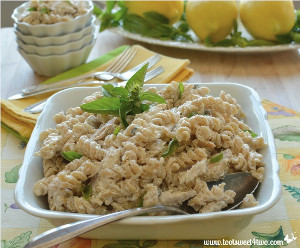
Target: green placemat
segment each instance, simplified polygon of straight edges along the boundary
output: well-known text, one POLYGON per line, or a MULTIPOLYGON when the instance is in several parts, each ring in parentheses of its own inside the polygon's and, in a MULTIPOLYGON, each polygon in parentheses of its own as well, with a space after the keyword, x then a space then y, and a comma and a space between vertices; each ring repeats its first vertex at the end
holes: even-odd
POLYGON ((71 69, 58 75, 51 78, 43 82, 43 84, 46 84, 55 82, 79 76, 92 70, 102 65, 117 56, 125 50, 128 46, 129 45, 123 45, 95 59, 90 62, 71 69))

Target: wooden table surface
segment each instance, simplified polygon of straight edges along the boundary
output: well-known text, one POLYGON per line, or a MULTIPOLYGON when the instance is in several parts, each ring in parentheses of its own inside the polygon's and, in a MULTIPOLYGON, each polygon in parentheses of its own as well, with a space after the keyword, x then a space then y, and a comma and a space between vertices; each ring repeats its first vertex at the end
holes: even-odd
MULTIPOLYGON (((153 51, 169 56, 185 59, 189 59, 191 62, 190 67, 194 69, 195 73, 187 82, 230 82, 243 84, 254 88, 262 99, 266 99, 298 111, 300 111, 300 49, 282 52, 248 54, 226 53, 217 53, 188 50, 146 44, 134 41, 108 31, 104 31, 98 35, 97 41, 88 60, 89 61, 102 55, 119 46, 126 44, 139 44, 153 51)), ((21 88, 37 84, 48 78, 36 75, 30 67, 17 51, 17 45, 15 39, 15 35, 12 28, 1 28, 1 97, 5 99, 11 95, 18 93, 21 88)))

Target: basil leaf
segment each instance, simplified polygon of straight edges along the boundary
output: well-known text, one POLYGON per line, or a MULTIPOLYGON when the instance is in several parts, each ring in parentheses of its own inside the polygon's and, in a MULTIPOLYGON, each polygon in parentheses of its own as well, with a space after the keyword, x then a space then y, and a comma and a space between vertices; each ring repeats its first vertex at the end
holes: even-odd
POLYGON ((211 163, 215 163, 218 162, 223 159, 223 153, 219 153, 219 154, 211 158, 210 161, 211 163))
POLYGON ((50 11, 48 8, 43 8, 39 10, 40 12, 48 14, 50 11))
POLYGON ((238 36, 236 37, 231 38, 233 39, 233 43, 237 46, 242 47, 246 47, 248 44, 248 42, 246 38, 241 37, 241 32, 238 32, 238 36))
POLYGON ((186 117, 191 118, 193 116, 197 115, 198 113, 194 111, 193 111, 186 117))
POLYGON ((89 200, 90 196, 91 198, 92 193, 92 189, 91 185, 86 185, 82 184, 81 187, 81 191, 82 195, 85 200, 89 200))
POLYGON ((103 12, 98 6, 94 5, 93 14, 95 14, 97 16, 101 15, 103 12))
POLYGON ((204 44, 209 47, 213 46, 214 45, 210 37, 206 37, 204 41, 204 44))
POLYGON ((119 127, 118 125, 114 130, 113 134, 116 136, 117 136, 121 129, 120 125, 119 127))
POLYGON ((235 45, 232 39, 225 39, 223 40, 222 40, 212 44, 212 46, 217 47, 228 47, 233 46, 235 45))
POLYGON ((112 91, 111 92, 113 96, 119 96, 124 98, 128 97, 129 92, 124 88, 122 87, 114 87, 112 91))
POLYGON ((295 32, 291 32, 291 34, 290 34, 294 42, 299 43, 300 43, 300 31, 299 29, 299 33, 295 32))
POLYGON ((189 31, 189 26, 186 22, 182 22, 178 27, 178 30, 181 32, 185 33, 189 31))
POLYGON ((245 132, 249 132, 250 133, 252 137, 257 137, 258 135, 254 132, 251 130, 244 130, 245 132))
POLYGON ((125 98, 127 97, 129 93, 128 92, 125 88, 121 87, 114 87, 113 85, 109 84, 102 86, 103 90, 102 91, 104 96, 111 97, 118 97, 125 98))
POLYGON ((113 20, 115 22, 117 22, 121 20, 126 15, 127 9, 123 8, 119 10, 112 14, 113 20))
POLYGON ((269 46, 276 45, 276 43, 274 42, 269 41, 265 40, 256 39, 254 40, 249 40, 247 46, 269 46))
POLYGON ((184 42, 188 42, 189 41, 194 42, 194 41, 190 35, 183 33, 176 33, 172 35, 171 38, 173 40, 184 42))
MULTIPOLYGON (((138 93, 139 94, 142 89, 146 72, 148 67, 148 63, 147 63, 130 78, 127 82, 125 86, 125 88, 129 93, 131 95, 138 93), (139 92, 136 92, 137 91, 139 92)), ((136 100, 135 98, 134 100, 136 100)))
POLYGON ((140 101, 141 101, 145 100, 159 103, 166 103, 165 99, 164 98, 160 96, 155 93, 151 92, 143 92, 140 97, 140 101))
POLYGON ((31 12, 32 11, 37 11, 37 8, 35 7, 31 7, 33 8, 29 8, 26 10, 31 12))
POLYGON ((108 0, 107 2, 106 0, 106 11, 110 13, 111 13, 111 12, 115 5, 116 1, 112 1, 108 0))
POLYGON ((162 25, 158 25, 153 28, 149 29, 143 33, 144 36, 155 37, 164 38, 162 37, 167 37, 169 38, 174 33, 174 29, 170 26, 165 24, 160 24, 162 25))
POLYGON ((124 102, 120 104, 119 111, 119 115, 121 122, 125 129, 129 126, 129 125, 126 119, 127 115, 130 111, 131 103, 129 102, 124 102))
POLYGON ((148 31, 151 27, 149 23, 142 17, 138 15, 132 14, 127 14, 123 19, 123 28, 128 31, 134 33, 143 34, 148 31))
POLYGON ((139 114, 143 112, 143 109, 141 109, 141 106, 137 106, 136 104, 131 103, 130 112, 129 110, 128 115, 134 115, 139 114))
POLYGON ((289 32, 288 34, 286 34, 276 35, 276 41, 277 41, 282 44, 287 44, 292 42, 293 40, 289 32))
POLYGON ((146 193, 142 195, 139 200, 137 208, 138 207, 143 207, 144 197, 146 193))
POLYGON ((174 153, 177 148, 178 148, 179 144, 179 142, 175 139, 173 139, 173 141, 172 139, 168 145, 168 148, 167 149, 161 156, 165 158, 169 156, 174 153))
POLYGON ((164 24, 168 24, 169 23, 169 19, 165 16, 157 12, 153 12, 152 11, 148 12, 144 12, 143 15, 144 15, 146 20, 150 23, 154 25, 164 24))
POLYGON ((141 112, 144 112, 150 109, 150 106, 147 104, 141 104, 140 107, 141 112))
POLYGON ((80 105, 80 107, 83 111, 91 113, 103 114, 107 114, 118 115, 119 113, 120 104, 120 100, 119 98, 111 97, 103 97, 101 98, 96 100, 85 104, 80 105))
POLYGON ((99 32, 101 32, 108 28, 110 26, 112 19, 111 13, 110 13, 106 11, 103 13, 102 13, 101 17, 98 19, 101 19, 100 29, 99 32))
POLYGON ((65 151, 67 152, 62 152, 61 154, 63 157, 64 158, 68 161, 70 162, 76 159, 78 159, 82 157, 83 156, 75 151, 65 151))
POLYGON ((112 93, 111 93, 114 88, 114 86, 110 84, 106 84, 108 85, 103 85, 102 88, 102 92, 104 96, 109 97, 113 96, 112 93))
POLYGON ((184 91, 184 86, 182 82, 179 82, 178 89, 179 87, 179 92, 178 99, 181 99, 182 95, 182 94, 184 91))

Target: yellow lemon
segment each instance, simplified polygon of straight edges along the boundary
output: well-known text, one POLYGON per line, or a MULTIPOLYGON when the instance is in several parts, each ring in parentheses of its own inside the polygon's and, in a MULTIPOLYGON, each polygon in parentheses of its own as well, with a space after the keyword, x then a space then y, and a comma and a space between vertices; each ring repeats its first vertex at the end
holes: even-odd
POLYGON ((202 41, 209 37, 213 43, 221 40, 225 38, 231 31, 233 27, 234 20, 237 19, 237 12, 238 14, 237 6, 235 1, 216 1, 212 0, 202 1, 191 1, 193 0, 187 2, 186 7, 186 15, 187 21, 190 27, 195 33, 202 41))
POLYGON ((148 12, 156 12, 162 15, 163 15, 169 19, 169 23, 172 24, 180 20, 182 14, 184 9, 184 2, 185 1, 182 0, 178 1, 124 1, 125 6, 128 8, 128 13, 131 14, 136 14, 142 16, 143 16, 143 13, 148 12))
POLYGON ((276 35, 289 33, 295 24, 295 20, 294 5, 292 0, 278 1, 254 1, 242 0, 240 3, 240 9, 239 7, 241 21, 250 34, 255 38, 259 39, 263 39, 272 41, 276 41, 276 35))

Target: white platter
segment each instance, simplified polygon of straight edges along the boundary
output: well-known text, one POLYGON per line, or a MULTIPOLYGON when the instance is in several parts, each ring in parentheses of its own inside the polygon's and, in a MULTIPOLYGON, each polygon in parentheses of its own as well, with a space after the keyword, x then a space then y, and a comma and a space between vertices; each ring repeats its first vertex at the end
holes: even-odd
MULTIPOLYGON (((132 33, 125 30, 121 27, 115 27, 108 29, 111 31, 125 37, 133 40, 150 44, 158 45, 162 46, 179 48, 183 49, 196 50, 212 52, 235 53, 258 53, 275 52, 279 52, 297 49, 300 48, 300 44, 288 44, 269 46, 265 46, 247 47, 243 48, 239 47, 209 47, 197 42, 191 43, 193 42, 183 42, 168 40, 163 40, 155 38, 148 37, 142 36, 139 34, 132 33)), ((241 29, 244 38, 250 38, 250 36, 245 30, 241 29)))
MULTIPOLYGON (((218 96, 221 90, 231 94, 238 102, 242 107, 247 117, 245 121, 256 133, 262 136, 268 145, 260 151, 263 155, 266 164, 264 181, 260 185, 259 189, 256 196, 260 204, 253 208, 233 210, 183 216, 179 215, 169 216, 142 216, 132 217, 100 227, 83 235, 84 238, 105 239, 155 239, 164 240, 199 239, 216 239, 232 236, 247 226, 255 215, 268 210, 279 200, 280 196, 279 166, 276 157, 276 153, 274 139, 271 130, 267 121, 267 115, 261 104, 258 94, 251 88, 239 84, 227 83, 210 83, 201 85, 209 87, 213 96, 218 96)), ((100 88, 85 87, 68 89, 55 94, 49 98, 43 111, 39 117, 36 125, 26 149, 23 164, 19 172, 19 179, 16 186, 15 193, 15 199, 17 204, 27 212, 35 216, 48 219, 53 225, 60 225, 80 220, 88 219, 94 217, 94 215, 60 212, 48 210, 48 206, 46 198, 36 197, 33 193, 33 187, 36 182, 43 177, 42 166, 42 158, 34 156, 34 153, 40 149, 41 145, 39 138, 40 132, 48 128, 55 126, 52 116, 61 111, 81 104, 82 99, 100 88)), ((148 85, 145 87, 154 87, 161 88, 166 85, 148 85)))

